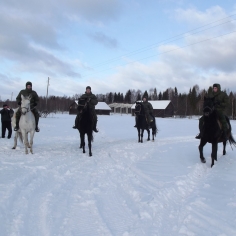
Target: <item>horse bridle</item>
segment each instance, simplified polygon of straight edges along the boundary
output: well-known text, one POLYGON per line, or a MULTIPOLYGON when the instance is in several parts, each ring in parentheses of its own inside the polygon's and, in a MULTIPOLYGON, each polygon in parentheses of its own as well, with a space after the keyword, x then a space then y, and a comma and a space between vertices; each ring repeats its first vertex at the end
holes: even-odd
POLYGON ((22 114, 24 115, 29 112, 33 110, 35 107, 32 108, 32 109, 25 107, 21 107, 20 109, 22 114), (22 108, 25 108, 26 110, 26 112, 22 112, 22 108))
MULTIPOLYGON (((81 111, 79 112, 81 112, 87 107, 88 101, 86 100, 84 105, 82 104, 78 104, 78 106, 83 107, 81 111)), ((80 100, 84 100, 86 99, 82 99, 80 100)))
POLYGON ((141 109, 141 104, 136 104, 135 110, 135 114, 140 115, 141 109), (136 109, 138 106, 139 108, 139 110, 137 112, 136 109))
POLYGON ((204 114, 205 115, 207 116, 213 112, 214 110, 214 105, 213 107, 213 108, 212 108, 208 106, 207 106, 203 108, 204 114), (204 111, 206 108, 210 110, 211 111, 207 112, 204 111))

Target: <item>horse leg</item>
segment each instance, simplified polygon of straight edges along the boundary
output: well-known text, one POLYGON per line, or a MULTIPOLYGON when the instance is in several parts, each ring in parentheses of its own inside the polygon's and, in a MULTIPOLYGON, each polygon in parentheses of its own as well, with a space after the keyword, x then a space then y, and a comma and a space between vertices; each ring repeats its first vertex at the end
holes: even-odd
POLYGON ((147 129, 148 137, 147 141, 150 141, 150 131, 151 130, 147 129))
POLYGON ((32 149, 33 145, 33 140, 35 132, 35 130, 31 130, 30 135, 30 144, 29 145, 30 151, 33 155, 33 147, 32 149))
POLYGON ((13 145, 12 149, 15 149, 17 145, 18 132, 16 130, 14 138, 14 147, 13 145))
POLYGON ((212 150, 211 157, 212 161, 211 168, 214 164, 214 161, 217 161, 217 152, 218 146, 217 141, 216 143, 212 143, 212 150))
POLYGON ((223 144, 223 155, 227 154, 226 153, 226 141, 224 141, 223 144))
POLYGON ((143 137, 144 129, 142 129, 141 132, 141 143, 143 143, 143 137))
POLYGON ((140 128, 137 128, 138 132, 138 142, 141 142, 140 135, 140 128))
POLYGON ((28 136, 25 130, 21 130, 24 142, 25 148, 25 154, 28 154, 28 136))
POLYGON ((85 153, 85 139, 84 141, 85 137, 85 134, 83 133, 80 134, 82 149, 83 147, 83 153, 85 153))
POLYGON ((198 146, 199 149, 201 162, 203 163, 207 162, 206 161, 203 155, 203 148, 207 142, 206 141, 201 139, 199 147, 198 146))
POLYGON ((92 145, 91 144, 92 136, 90 133, 88 136, 87 134, 88 140, 89 154, 89 156, 92 156, 92 152, 91 149, 92 145))

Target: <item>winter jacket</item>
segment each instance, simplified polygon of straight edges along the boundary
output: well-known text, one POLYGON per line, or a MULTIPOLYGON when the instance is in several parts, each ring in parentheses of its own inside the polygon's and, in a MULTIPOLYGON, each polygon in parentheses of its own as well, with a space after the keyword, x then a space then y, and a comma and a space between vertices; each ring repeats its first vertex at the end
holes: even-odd
POLYGON ((27 96, 31 95, 31 98, 30 103, 31 107, 35 106, 35 104, 37 104, 39 100, 39 98, 37 94, 34 90, 30 89, 26 89, 28 88, 25 89, 20 91, 17 97, 16 96, 16 100, 18 104, 21 103, 21 93, 23 96, 27 96))
POLYGON ((0 112, 1 116, 1 120, 2 122, 6 121, 10 121, 11 123, 11 117, 13 116, 14 112, 13 110, 8 108, 9 109, 2 109, 0 112))
POLYGON ((152 114, 153 112, 153 108, 151 103, 147 101, 142 103, 144 107, 145 113, 148 114, 152 114))
POLYGON ((93 93, 92 95, 92 91, 91 93, 86 93, 81 96, 80 99, 87 99, 85 98, 89 99, 88 98, 90 99, 89 105, 90 103, 90 108, 94 110, 95 110, 95 106, 96 106, 98 102, 97 98, 93 93))
POLYGON ((215 98, 214 101, 215 105, 215 109, 218 111, 224 112, 225 109, 228 104, 228 96, 225 92, 221 91, 221 87, 220 84, 217 84, 218 91, 216 92, 213 91, 211 96, 215 98))

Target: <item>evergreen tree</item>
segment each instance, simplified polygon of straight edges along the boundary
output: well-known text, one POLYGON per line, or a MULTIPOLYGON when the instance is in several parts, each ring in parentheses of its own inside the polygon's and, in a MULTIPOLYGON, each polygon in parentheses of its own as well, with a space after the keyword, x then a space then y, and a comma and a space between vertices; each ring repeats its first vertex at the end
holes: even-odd
POLYGON ((148 98, 149 97, 147 92, 146 89, 142 97, 143 98, 144 97, 148 98))
POLYGON ((120 99, 121 101, 120 96, 120 91, 117 95, 117 103, 120 103, 120 99))
POLYGON ((116 103, 117 103, 117 95, 115 91, 114 98, 113 102, 116 103))
POLYGON ((136 101, 140 101, 141 99, 141 94, 139 92, 136 99, 136 101))
POLYGON ((156 100, 158 100, 157 90, 158 89, 154 88, 153 97, 154 102, 156 100))
POLYGON ((125 97, 124 102, 127 103, 131 104, 131 92, 129 89, 126 93, 125 97))
POLYGON ((108 96, 108 104, 111 104, 113 101, 113 95, 111 91, 108 96))
POLYGON ((123 93, 121 93, 120 98, 120 103, 124 103, 124 98, 123 93))

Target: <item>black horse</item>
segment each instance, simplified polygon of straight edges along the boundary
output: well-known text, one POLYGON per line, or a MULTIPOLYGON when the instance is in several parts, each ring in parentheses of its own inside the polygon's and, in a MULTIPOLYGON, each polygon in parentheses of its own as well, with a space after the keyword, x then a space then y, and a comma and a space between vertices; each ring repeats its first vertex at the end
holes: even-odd
MULTIPOLYGON (((136 122, 138 133, 138 142, 139 142, 143 143, 143 136, 144 130, 147 130, 148 136, 147 142, 148 141, 150 140, 150 132, 148 128, 148 124, 145 113, 143 104, 141 103, 143 102, 136 102, 135 109, 135 113, 137 121, 136 122), (140 132, 141 130, 141 134, 140 132)), ((154 142, 154 136, 156 136, 157 131, 158 131, 156 126, 155 119, 153 116, 153 122, 150 123, 150 124, 152 131, 152 139, 154 142)))
MULTIPOLYGON (((218 143, 223 142, 223 155, 227 154, 226 153, 226 141, 223 140, 223 135, 222 126, 218 119, 216 110, 214 108, 214 98, 208 98, 204 97, 203 114, 204 112, 204 123, 202 129, 202 136, 200 142, 199 149, 201 162, 205 164, 206 161, 203 155, 203 148, 206 143, 212 143, 212 148, 211 159, 212 159, 211 168, 214 164, 214 161, 217 161, 217 157, 218 143)), ((236 143, 231 132, 231 125, 227 116, 226 117, 226 118, 228 126, 227 135, 230 144, 232 147, 232 143, 235 147, 236 143)))
POLYGON ((93 140, 93 132, 94 118, 90 111, 89 102, 87 99, 79 99, 78 106, 78 108, 77 108, 80 114, 79 117, 78 125, 77 129, 79 130, 80 136, 80 148, 83 148, 83 153, 85 153, 85 134, 87 134, 88 143, 89 151, 89 156, 92 156, 91 146, 92 147, 91 143, 93 140))

